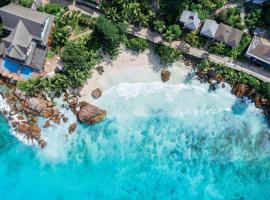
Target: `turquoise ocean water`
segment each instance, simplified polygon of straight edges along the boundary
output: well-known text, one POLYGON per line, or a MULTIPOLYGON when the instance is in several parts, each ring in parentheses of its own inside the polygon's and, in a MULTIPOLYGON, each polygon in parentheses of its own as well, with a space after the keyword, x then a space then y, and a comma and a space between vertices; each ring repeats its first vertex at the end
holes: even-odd
MULTIPOLYGON (((166 85, 158 82, 150 83, 144 83, 122 84, 105 91, 103 97, 94 103, 108 111, 108 117, 103 122, 93 126, 79 125, 75 134, 71 137, 66 134, 67 125, 55 125, 44 132, 48 143, 47 149, 42 150, 34 146, 28 146, 20 142, 11 134, 7 123, 0 117, 0 199, 24 199, 28 200, 45 199, 61 200, 72 199, 161 199, 191 200, 204 199, 249 200, 270 200, 270 136, 268 126, 262 112, 249 103, 243 103, 230 94, 229 88, 219 89, 215 92, 209 93, 207 85, 201 85, 195 81, 191 84, 184 84, 166 85)), ((71 121, 74 117, 66 110, 71 121)))

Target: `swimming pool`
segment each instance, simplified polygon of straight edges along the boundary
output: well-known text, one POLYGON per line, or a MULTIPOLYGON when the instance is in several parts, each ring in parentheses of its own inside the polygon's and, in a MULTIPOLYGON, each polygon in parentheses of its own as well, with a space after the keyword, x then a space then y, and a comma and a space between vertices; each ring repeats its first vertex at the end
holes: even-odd
POLYGON ((20 73, 23 77, 24 79, 28 79, 32 77, 32 73, 33 73, 32 69, 28 66, 19 64, 12 61, 6 58, 4 60, 3 58, 2 65, 3 69, 4 69, 12 73, 16 73, 17 74, 20 70, 20 73))

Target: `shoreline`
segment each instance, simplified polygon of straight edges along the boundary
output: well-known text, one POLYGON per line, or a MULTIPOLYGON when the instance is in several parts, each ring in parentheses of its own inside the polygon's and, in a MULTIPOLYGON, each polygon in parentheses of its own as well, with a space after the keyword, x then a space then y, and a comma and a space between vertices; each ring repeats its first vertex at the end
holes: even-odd
MULTIPOLYGON (((122 48, 119 53, 118 57, 114 60, 110 60, 110 58, 105 56, 99 66, 102 66, 104 73, 99 74, 98 70, 93 70, 93 75, 89 78, 80 91, 79 95, 75 95, 71 93, 64 95, 64 101, 70 105, 66 109, 73 112, 76 116, 77 108, 84 102, 95 105, 95 99, 91 93, 97 88, 104 92, 109 89, 120 84, 127 83, 137 83, 162 82, 161 73, 162 69, 167 69, 171 74, 170 79, 162 84, 178 84, 182 82, 186 79, 188 74, 193 71, 195 65, 190 58, 190 60, 183 58, 171 65, 166 66, 160 63, 159 57, 154 52, 151 48, 147 49, 145 52, 137 54, 130 50, 122 48)), ((25 137, 27 136, 17 131, 12 126, 12 120, 11 120, 3 115, 9 123, 13 135, 15 135, 21 141, 28 145, 31 144, 38 144, 37 141, 32 142, 25 137)), ((203 79, 196 73, 195 78, 202 83, 206 83, 207 81, 203 79)), ((74 125, 72 132, 74 132, 76 128, 76 124, 79 123, 78 117, 76 123, 70 124, 70 120, 67 124, 68 126, 74 125)), ((233 91, 233 86, 224 80, 219 83, 228 83, 233 91)), ((52 126, 53 118, 47 118, 47 121, 50 121, 52 126)), ((61 118, 59 118, 57 123, 63 125, 61 118)), ((10 106, 7 101, 3 98, 10 110, 10 106)), ((212 85, 208 78, 208 82, 210 89, 212 85)), ((39 124, 40 131, 43 125, 39 124)), ((266 111, 262 108, 259 108, 263 111, 266 111)), ((0 109, 5 107, 1 106, 0 109)), ((43 136, 42 132, 40 136, 43 136)), ((233 92, 231 92, 236 96, 233 92)), ((267 114, 265 114, 266 118, 267 114)))
POLYGON ((130 50, 122 48, 119 53, 116 59, 111 61, 106 56, 98 66, 102 66, 104 70, 101 76, 96 69, 94 70, 92 76, 87 81, 81 89, 80 94, 79 101, 86 101, 90 103, 93 103, 95 99, 91 96, 92 91, 98 88, 104 91, 112 87, 122 83, 149 82, 161 81, 161 69, 168 69, 171 73, 170 79, 165 84, 170 84, 179 83, 181 79, 185 77, 187 73, 192 71, 192 66, 188 66, 185 64, 183 59, 180 60, 171 65, 167 66, 161 64, 158 57, 151 48, 142 53, 137 54, 130 50))

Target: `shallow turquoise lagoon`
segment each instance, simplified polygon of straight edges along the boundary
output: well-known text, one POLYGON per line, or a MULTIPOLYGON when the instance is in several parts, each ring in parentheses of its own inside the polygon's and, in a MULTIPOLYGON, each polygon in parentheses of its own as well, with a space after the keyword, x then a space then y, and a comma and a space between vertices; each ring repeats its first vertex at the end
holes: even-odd
MULTIPOLYGON (((212 199, 241 200, 270 200, 270 134, 264 115, 250 103, 243 103, 230 94, 229 89, 219 89, 215 92, 209 93, 207 85, 201 85, 196 82, 189 84, 166 85, 159 83, 146 83, 122 84, 105 91, 103 97, 94 103, 108 111, 108 118, 101 123, 94 126, 79 125, 76 133, 71 137, 66 137, 66 125, 54 126, 44 131, 48 142, 47 149, 41 150, 36 147, 24 145, 9 133, 9 128, 4 120, 0 118, 0 199, 24 199, 28 200, 45 199, 78 199, 82 200, 87 199, 175 199, 183 200, 212 199)), ((75 118, 70 114, 69 119, 75 118)))

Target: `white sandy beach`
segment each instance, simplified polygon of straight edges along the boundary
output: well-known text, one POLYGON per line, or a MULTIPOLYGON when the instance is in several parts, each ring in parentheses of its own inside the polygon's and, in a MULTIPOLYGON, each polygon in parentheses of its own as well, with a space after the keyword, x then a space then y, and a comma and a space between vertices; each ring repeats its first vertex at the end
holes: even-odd
POLYGON ((100 64, 104 69, 104 73, 100 76, 96 70, 95 70, 91 78, 89 79, 80 92, 81 96, 80 100, 84 100, 90 102, 94 100, 91 95, 91 93, 94 89, 99 88, 103 91, 108 89, 113 86, 117 85, 121 83, 150 82, 161 81, 161 77, 160 73, 163 67, 167 67, 167 68, 171 73, 171 79, 165 84, 170 84, 179 83, 182 78, 191 70, 191 66, 186 66, 182 60, 169 66, 165 66, 161 64, 158 57, 154 54, 152 50, 148 50, 143 53, 138 54, 134 54, 134 52, 124 49, 123 48, 118 56, 115 60, 105 60, 100 64))

